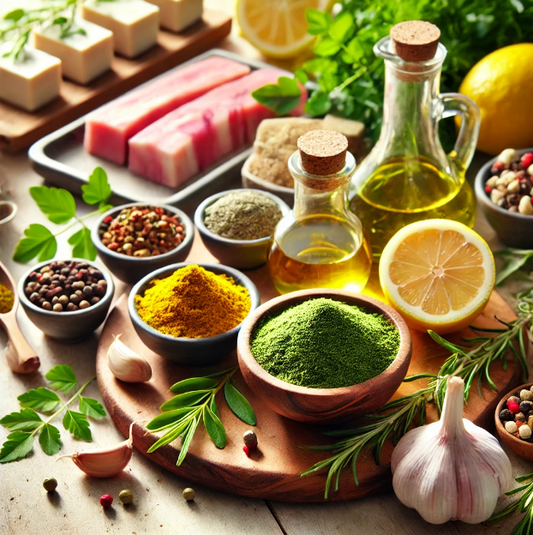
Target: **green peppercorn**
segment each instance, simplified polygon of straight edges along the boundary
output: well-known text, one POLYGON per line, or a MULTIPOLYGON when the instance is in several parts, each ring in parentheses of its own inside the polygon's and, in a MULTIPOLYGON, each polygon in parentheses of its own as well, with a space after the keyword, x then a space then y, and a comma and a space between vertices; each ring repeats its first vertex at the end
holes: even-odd
POLYGON ((56 490, 58 484, 56 479, 54 478, 48 478, 44 480, 43 485, 43 486, 47 492, 52 492, 56 490))
POLYGON ((182 493, 183 498, 187 501, 193 501, 195 497, 195 493, 194 489, 190 488, 185 488, 182 493))
POLYGON ((127 489, 123 490, 119 493, 119 498, 120 500, 124 505, 131 504, 133 500, 133 494, 131 490, 127 489))

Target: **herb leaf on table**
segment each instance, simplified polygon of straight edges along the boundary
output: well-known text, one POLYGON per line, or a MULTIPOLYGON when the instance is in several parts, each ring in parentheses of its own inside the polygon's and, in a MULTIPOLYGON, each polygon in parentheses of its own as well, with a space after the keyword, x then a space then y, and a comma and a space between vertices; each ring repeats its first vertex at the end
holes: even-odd
POLYGON ((226 432, 223 424, 218 415, 215 399, 218 392, 224 387, 226 401, 234 414, 246 423, 256 425, 256 418, 252 408, 246 399, 231 382, 238 367, 234 367, 219 373, 205 377, 197 377, 185 379, 173 385, 170 390, 177 395, 161 406, 162 413, 151 420, 147 425, 147 429, 153 432, 165 431, 164 435, 160 438, 147 450, 151 453, 182 436, 182 446, 176 463, 179 467, 184 460, 193 437, 201 420, 211 439, 217 448, 223 449, 227 442, 226 432))
MULTIPOLYGON (((0 463, 6 463, 24 459, 33 448, 34 436, 38 434, 41 447, 46 455, 53 455, 59 451, 62 445, 60 431, 50 423, 64 411, 63 424, 66 430, 70 432, 77 438, 88 441, 92 439, 88 418, 103 418, 106 414, 104 408, 98 401, 81 395, 85 389, 96 377, 92 377, 79 388, 67 401, 63 401, 55 392, 43 387, 32 389, 18 397, 21 407, 20 412, 13 412, 0 419, 0 425, 11 431, 4 443, 0 452, 0 463), (79 407, 79 412, 72 410, 68 408, 77 401, 79 407), (45 421, 38 414, 51 414, 45 421)), ((69 366, 59 365, 50 369, 46 376, 50 383, 50 387, 62 393, 68 393, 76 389, 78 383, 75 373, 69 366)))
POLYGON ((26 237, 21 239, 18 243, 14 252, 13 259, 18 262, 25 263, 36 257, 40 262, 54 257, 57 251, 57 242, 55 237, 45 226, 38 224, 31 224, 24 232, 26 237))
POLYGON ((511 275, 519 270, 526 265, 529 260, 533 259, 533 250, 526 250, 509 248, 504 250, 495 252, 495 256, 503 258, 504 264, 502 269, 498 271, 496 279, 496 285, 500 285, 511 275))

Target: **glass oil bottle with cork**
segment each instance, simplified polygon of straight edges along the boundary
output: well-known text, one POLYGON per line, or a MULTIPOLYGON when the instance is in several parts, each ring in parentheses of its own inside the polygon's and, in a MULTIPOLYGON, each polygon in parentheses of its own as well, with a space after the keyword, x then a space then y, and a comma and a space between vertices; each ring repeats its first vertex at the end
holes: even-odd
POLYGON ((439 42, 440 30, 432 24, 422 21, 409 21, 398 24, 391 29, 390 36, 380 40, 374 47, 375 54, 385 60, 385 89, 383 123, 380 137, 372 151, 357 169, 352 180, 350 207, 360 219, 370 238, 374 254, 379 256, 390 238, 405 225, 422 219, 437 218, 452 219, 473 227, 475 216, 475 197, 465 178, 465 172, 474 154, 480 126, 480 114, 476 105, 468 98, 457 93, 439 94, 440 73, 447 51, 439 42), (443 151, 438 135, 439 120, 455 115, 461 116, 461 125, 454 149, 449 155, 443 151))
POLYGON ((277 290, 282 293, 311 288, 337 288, 361 291, 369 278, 372 259, 369 245, 364 236, 361 222, 348 208, 348 195, 349 183, 355 169, 355 159, 347 149, 348 143, 346 137, 336 132, 324 130, 310 131, 298 139, 298 149, 289 159, 289 170, 295 181, 295 198, 293 210, 279 222, 275 230, 268 260, 270 275, 277 290))

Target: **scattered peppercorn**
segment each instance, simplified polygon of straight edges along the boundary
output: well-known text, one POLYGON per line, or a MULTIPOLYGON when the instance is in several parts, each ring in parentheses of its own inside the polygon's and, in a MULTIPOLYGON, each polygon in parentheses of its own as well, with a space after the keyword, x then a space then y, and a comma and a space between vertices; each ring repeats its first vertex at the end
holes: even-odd
POLYGON ((533 405, 531 402, 527 401, 522 401, 520 404, 520 412, 526 414, 531 411, 531 409, 533 405))
POLYGON ((195 493, 194 489, 190 488, 185 488, 182 493, 183 498, 187 501, 193 501, 195 498, 195 493))
POLYGON ((102 242, 108 249, 124 255, 142 258, 164 254, 180 245, 185 237, 185 228, 179 216, 160 207, 148 205, 149 206, 133 206, 122 209, 116 217, 107 216, 99 228, 99 234, 102 242))
POLYGON ((244 446, 243 447, 243 451, 247 457, 250 457, 250 448, 246 445, 244 446))
POLYGON ((520 399, 523 401, 532 401, 533 399, 533 392, 527 389, 524 389, 520 391, 520 399))
POLYGON ((54 261, 39 270, 31 273, 26 281, 24 292, 26 296, 34 305, 46 310, 60 313, 65 311, 70 312, 96 304, 81 298, 89 293, 103 296, 106 292, 107 284, 101 271, 85 262, 73 261, 54 261), (102 280, 106 285, 101 285, 102 280), (99 288, 97 293, 94 288, 99 288))
POLYGON ((254 431, 253 430, 249 430, 244 433, 243 438, 245 445, 250 449, 248 450, 253 450, 257 448, 258 442, 257 437, 254 431))
POLYGON ((54 478, 48 478, 43 481, 43 485, 44 489, 48 492, 52 492, 56 490, 58 483, 56 479, 54 478))
POLYGON ((108 494, 105 494, 101 496, 99 500, 101 506, 105 508, 107 508, 111 506, 113 502, 113 498, 112 496, 108 494))
POLYGON ((508 409, 504 409, 500 411, 499 415, 500 421, 505 422, 505 421, 509 421, 514 419, 514 414, 510 411, 508 409))
POLYGON ((510 396, 506 401, 507 409, 502 409, 499 414, 499 419, 503 424, 507 432, 518 438, 529 442, 533 442, 533 402, 528 399, 530 395, 533 396, 532 386, 531 389, 523 389, 519 392, 519 396, 510 396))
POLYGON ((119 498, 124 505, 131 504, 133 500, 133 494, 131 490, 125 489, 126 490, 122 490, 119 494, 119 498))

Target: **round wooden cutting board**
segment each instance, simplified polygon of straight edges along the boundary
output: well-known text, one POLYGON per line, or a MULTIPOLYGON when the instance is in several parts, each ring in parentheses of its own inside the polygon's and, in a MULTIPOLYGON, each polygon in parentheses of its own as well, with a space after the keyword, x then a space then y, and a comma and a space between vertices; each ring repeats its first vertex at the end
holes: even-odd
MULTIPOLYGON (((191 368, 180 366, 163 358, 149 350, 141 341, 134 330, 127 311, 127 296, 123 294, 109 316, 102 333, 97 354, 97 377, 103 399, 111 417, 123 434, 127 435, 130 424, 134 421, 134 445, 139 451, 158 464, 187 479, 223 491, 252 497, 289 502, 323 502, 326 474, 322 472, 306 477, 299 475, 315 463, 328 457, 328 453, 305 450, 301 447, 331 444, 332 440, 322 435, 328 428, 301 424, 287 419, 275 413, 248 389, 240 375, 235 377, 240 389, 250 402, 257 416, 256 432, 259 442, 259 449, 249 458, 243 453, 242 434, 250 427, 233 415, 223 400, 216 399, 221 419, 226 429, 228 442, 223 450, 216 449, 201 424, 196 432, 185 460, 179 468, 175 464, 179 453, 180 441, 176 441, 150 454, 145 453, 158 437, 145 429, 145 424, 160 413, 159 407, 174 395, 168 389, 176 382, 187 377, 205 375, 237 364, 236 353, 231 355, 217 367, 191 368), (130 384, 119 381, 111 373, 105 360, 108 348, 117 334, 122 334, 121 341, 152 363, 153 378, 146 384, 130 384)), ((360 456, 357 464, 358 486, 354 483, 350 470, 345 470, 341 477, 339 492, 330 492, 330 500, 349 500, 391 488, 390 457, 393 447, 389 442, 383 450, 381 467, 376 465, 371 452, 367 451, 360 456)), ((492 391, 484 381, 481 398, 474 386, 464 415, 477 424, 492 430, 494 410, 501 395, 520 383, 517 365, 509 355, 509 364, 505 372, 499 362, 492 365, 491 375, 501 394, 492 391)), ((427 334, 413 331, 413 354, 408 375, 424 372, 436 373, 447 355, 444 349, 432 341, 427 334)), ((476 322, 477 326, 496 327, 502 326, 494 318, 495 313, 505 322, 515 318, 514 313, 503 299, 494 291, 485 310, 476 322)), ((276 294, 264 267, 246 273, 259 288, 264 302, 276 294)), ((199 262, 214 262, 197 238, 188 261, 199 262)), ((425 379, 403 384, 395 396, 406 395, 426 385, 425 379)), ((470 330, 453 336, 453 340, 459 342, 462 336, 472 336, 470 330)), ((436 419, 435 410, 428 410, 428 422, 436 419)))

